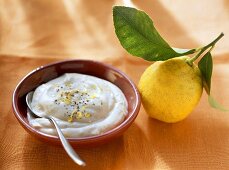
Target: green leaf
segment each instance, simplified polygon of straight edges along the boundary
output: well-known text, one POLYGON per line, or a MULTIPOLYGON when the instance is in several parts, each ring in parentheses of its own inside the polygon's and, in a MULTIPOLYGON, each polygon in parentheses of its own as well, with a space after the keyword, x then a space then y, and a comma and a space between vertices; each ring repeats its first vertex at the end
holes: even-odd
POLYGON ((221 105, 210 95, 211 83, 211 78, 212 74, 213 66, 212 56, 210 52, 208 52, 202 57, 203 58, 199 61, 198 66, 202 74, 204 87, 208 95, 208 101, 210 105, 214 108, 218 109, 222 111, 229 111, 229 110, 225 108, 221 105))
POLYGON ((144 12, 133 8, 121 6, 114 6, 113 9, 113 18, 115 30, 117 36, 122 46, 131 54, 145 59, 146 60, 151 61, 166 60, 170 58, 181 56, 194 53, 196 49, 187 50, 174 48, 174 49, 170 47, 166 41, 162 38, 155 28, 152 21, 148 15, 144 12))
POLYGON ((213 67, 212 57, 210 52, 208 52, 202 57, 203 58, 199 61, 198 66, 202 74, 204 87, 208 95, 210 95, 211 81, 211 79, 213 67))
POLYGON ((208 97, 208 101, 210 105, 214 108, 218 109, 222 111, 229 111, 229 110, 224 107, 217 102, 210 94, 208 97))

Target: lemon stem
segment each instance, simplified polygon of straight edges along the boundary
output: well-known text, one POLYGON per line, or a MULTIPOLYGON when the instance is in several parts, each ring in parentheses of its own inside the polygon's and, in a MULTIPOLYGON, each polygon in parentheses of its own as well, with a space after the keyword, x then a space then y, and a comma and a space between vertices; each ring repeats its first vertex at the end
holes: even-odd
POLYGON ((196 52, 200 52, 198 53, 193 57, 189 59, 187 59, 187 63, 191 66, 192 66, 194 61, 203 53, 205 52, 203 51, 205 51, 210 47, 212 48, 210 49, 211 51, 214 47, 217 41, 218 42, 224 35, 222 32, 216 39, 207 45, 198 49, 196 49, 196 52))

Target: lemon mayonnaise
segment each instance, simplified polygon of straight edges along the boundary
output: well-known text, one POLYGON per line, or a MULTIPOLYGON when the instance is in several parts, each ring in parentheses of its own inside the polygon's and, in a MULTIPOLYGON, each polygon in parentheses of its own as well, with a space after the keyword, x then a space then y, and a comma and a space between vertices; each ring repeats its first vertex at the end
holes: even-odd
MULTIPOLYGON (((104 133, 119 125, 124 119, 127 113, 127 102, 125 96, 119 88, 113 84, 105 80, 92 76, 75 73, 67 73, 59 77, 39 86, 34 93, 31 105, 32 109, 41 117, 48 115, 54 117, 62 131, 66 137, 81 137, 92 136, 104 133)), ((47 134, 56 135, 56 131, 53 125, 50 123, 48 119, 42 118, 34 118, 28 111, 28 119, 30 124, 34 127, 47 134)))

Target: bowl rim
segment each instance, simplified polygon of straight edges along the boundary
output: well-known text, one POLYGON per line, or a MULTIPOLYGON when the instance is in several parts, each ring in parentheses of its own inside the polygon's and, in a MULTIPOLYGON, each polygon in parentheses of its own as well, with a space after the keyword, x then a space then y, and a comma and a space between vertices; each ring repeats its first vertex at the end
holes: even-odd
POLYGON ((77 59, 72 59, 68 60, 64 60, 50 63, 36 68, 28 73, 20 80, 15 89, 12 96, 12 105, 15 117, 16 117, 21 125, 25 128, 37 136, 41 136, 46 138, 50 138, 48 140, 59 141, 59 137, 44 133, 36 129, 30 125, 20 113, 17 101, 17 95, 21 86, 22 86, 23 82, 31 76, 37 73, 38 71, 46 69, 55 65, 68 63, 75 62, 79 62, 94 63, 100 65, 118 73, 124 77, 131 86, 133 88, 136 100, 136 103, 132 112, 128 113, 129 116, 120 124, 114 128, 102 134, 96 135, 95 136, 81 137, 73 138, 75 137, 66 137, 69 141, 70 142, 83 142, 87 141, 88 142, 97 140, 101 140, 110 136, 110 137, 120 132, 124 129, 128 128, 131 124, 136 118, 140 109, 141 103, 141 99, 140 94, 136 86, 132 80, 123 72, 120 70, 109 64, 106 64, 102 62, 93 60, 77 59))

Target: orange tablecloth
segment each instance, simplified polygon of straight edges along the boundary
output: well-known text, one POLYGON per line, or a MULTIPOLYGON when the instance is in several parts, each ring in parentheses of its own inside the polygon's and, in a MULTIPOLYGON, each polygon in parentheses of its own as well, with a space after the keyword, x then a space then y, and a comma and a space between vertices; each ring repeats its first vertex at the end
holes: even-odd
POLYGON ((11 107, 11 95, 16 85, 23 76, 36 67, 55 61, 70 58, 83 58, 99 60, 113 65, 125 72, 137 83, 141 74, 150 63, 128 55, 121 47, 113 31, 111 6, 115 4, 123 4, 134 5, 148 12, 155 22, 156 26, 163 36, 174 46, 186 48, 208 43, 222 31, 227 35, 218 43, 214 52, 214 68, 212 84, 212 92, 216 99, 225 106, 229 106, 229 42, 228 38, 229 32, 229 2, 224 0, 200 1, 195 0, 191 2, 179 0, 175 2, 168 0, 162 2, 146 0, 142 1, 119 1, 105 0, 83 1, 56 0, 46 1, 40 0, 34 1, 18 0, 0 0, 0 169, 63 169, 136 170, 163 169, 229 169, 229 113, 215 110, 208 105, 205 93, 203 95, 199 104, 190 116, 183 121, 175 124, 166 124, 149 118, 141 107, 139 115, 131 127, 125 132, 123 136, 106 145, 93 148, 78 149, 77 152, 87 161, 87 167, 81 168, 74 164, 62 148, 45 144, 30 136, 19 124, 13 114, 11 107))

